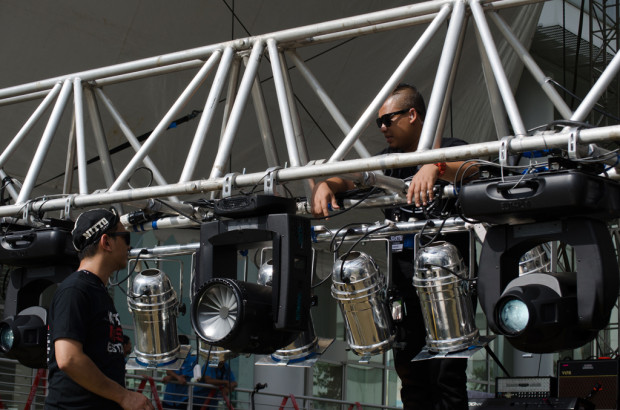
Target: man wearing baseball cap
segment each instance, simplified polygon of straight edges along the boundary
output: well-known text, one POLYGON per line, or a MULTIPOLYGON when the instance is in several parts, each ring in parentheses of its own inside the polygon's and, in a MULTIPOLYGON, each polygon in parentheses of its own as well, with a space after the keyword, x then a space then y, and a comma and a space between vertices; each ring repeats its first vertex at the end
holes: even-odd
POLYGON ((48 349, 48 394, 44 409, 154 409, 152 404, 144 395, 125 389, 125 364, 123 350, 123 336, 120 319, 105 285, 115 271, 126 267, 130 240, 129 234, 120 222, 117 214, 104 209, 84 211, 77 219, 72 234, 73 245, 79 253, 81 263, 78 269, 60 284, 54 295, 49 314, 48 349))

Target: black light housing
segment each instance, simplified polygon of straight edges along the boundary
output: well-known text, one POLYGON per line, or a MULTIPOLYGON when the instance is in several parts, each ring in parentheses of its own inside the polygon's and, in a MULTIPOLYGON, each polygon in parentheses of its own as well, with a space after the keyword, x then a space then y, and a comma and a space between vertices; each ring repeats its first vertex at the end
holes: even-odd
POLYGON ((17 359, 23 365, 33 368, 42 368, 46 367, 46 350, 45 350, 47 335, 47 311, 42 307, 34 306, 24 310, 17 315, 9 317, 0 323, 0 350, 9 358, 17 359))
POLYGON ((570 219, 512 226, 500 225, 489 228, 482 249, 479 266, 478 290, 481 306, 493 331, 506 337, 512 345, 523 351, 537 353, 549 353, 578 347, 592 340, 609 322, 610 315, 618 295, 618 266, 610 234, 604 221, 585 218, 570 218, 570 219), (531 274, 519 276, 519 258, 531 248, 549 241, 557 241, 570 245, 576 254, 576 273, 531 274), (510 304, 521 307, 522 311, 527 311, 528 318, 523 328, 507 323, 506 318, 510 304))
MULTIPOLYGON (((191 321, 195 332, 207 343, 225 348, 237 353, 268 354, 291 343, 305 329, 310 318, 310 286, 312 265, 309 220, 289 213, 262 215, 235 213, 236 219, 208 223, 201 226, 200 250, 197 256, 197 267, 192 289, 191 321), (273 248, 273 279, 271 288, 237 280, 237 255, 238 251, 267 247, 273 248)), ((269 206, 261 208, 261 212, 269 212, 269 206)), ((276 211, 283 209, 277 206, 276 211)))
POLYGON ((0 238, 0 264, 11 266, 6 294, 3 319, 0 323, 0 351, 8 357, 16 359, 23 365, 34 368, 46 368, 47 328, 47 306, 43 306, 42 295, 50 287, 61 282, 77 268, 78 262, 77 254, 71 242, 71 234, 67 229, 45 228, 8 233, 0 238))

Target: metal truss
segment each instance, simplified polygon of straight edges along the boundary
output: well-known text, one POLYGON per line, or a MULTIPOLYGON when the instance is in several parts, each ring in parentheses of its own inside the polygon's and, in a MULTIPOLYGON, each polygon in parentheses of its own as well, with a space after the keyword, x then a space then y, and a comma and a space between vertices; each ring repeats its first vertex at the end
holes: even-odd
POLYGON ((339 174, 498 155, 505 159, 508 153, 554 147, 559 147, 578 152, 577 146, 620 139, 620 125, 580 130, 568 129, 555 133, 529 135, 524 125, 489 27, 489 20, 495 25, 536 80, 563 119, 583 122, 620 68, 620 56, 616 55, 602 73, 581 105, 573 112, 556 91, 497 10, 534 3, 530 0, 436 0, 202 47, 47 79, 0 90, 0 107, 31 100, 41 100, 37 108, 0 155, 0 177, 7 177, 3 169, 11 160, 11 156, 49 107, 53 107, 23 182, 19 185, 6 178, 5 186, 15 203, 0 206, 0 216, 25 217, 37 213, 107 204, 119 204, 164 197, 177 200, 187 196, 212 192, 226 196, 234 189, 264 184, 268 192, 275 184, 339 174), (300 48, 414 25, 427 25, 423 33, 356 122, 350 125, 322 85, 296 52, 300 48), (369 152, 359 140, 361 133, 374 118, 382 103, 447 20, 449 24, 428 106, 427 116, 417 152, 370 158, 369 152), (469 19, 474 23, 498 136, 502 140, 443 149, 431 150, 434 140, 442 135, 446 114, 466 26, 469 19), (153 76, 173 73, 196 68, 200 69, 142 145, 102 87, 122 83, 153 76), (294 65, 331 114, 345 136, 326 161, 309 158, 287 68, 287 60, 294 65), (149 154, 171 122, 178 117, 189 100, 214 70, 214 77, 187 157, 176 181, 159 171, 149 154), (261 139, 269 166, 267 171, 247 174, 226 173, 228 159, 242 119, 243 110, 251 98, 257 113, 261 139), (44 170, 46 156, 54 137, 59 131, 60 117, 67 108, 73 93, 73 120, 67 152, 64 189, 60 197, 35 198, 32 193, 37 180, 44 170), (266 56, 273 76, 287 155, 287 168, 278 158, 275 139, 271 132, 257 73, 266 56), (136 152, 119 173, 113 169, 98 107, 104 107, 136 152), (100 157, 106 189, 91 192, 87 170, 86 152, 88 144, 94 144, 100 157), (195 179, 194 175, 201 150, 207 145, 218 146, 208 179, 195 179), (214 125, 215 107, 225 91, 227 96, 221 136, 217 143, 207 140, 207 131, 214 125), (128 179, 141 165, 149 168, 157 185, 145 188, 126 189, 128 179), (86 138, 84 114, 87 109, 92 122, 93 138, 86 138), (71 186, 75 166, 77 170, 78 192, 73 192, 71 186), (355 150, 361 159, 343 160, 350 150, 355 150))

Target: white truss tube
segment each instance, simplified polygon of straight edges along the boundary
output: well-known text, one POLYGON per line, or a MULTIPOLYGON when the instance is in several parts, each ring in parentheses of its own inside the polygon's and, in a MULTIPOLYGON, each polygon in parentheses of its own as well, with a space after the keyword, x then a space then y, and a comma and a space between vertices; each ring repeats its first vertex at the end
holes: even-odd
POLYGON ((441 26, 450 13, 450 5, 446 4, 442 8, 437 16, 425 31, 393 74, 353 127, 351 131, 336 150, 334 154, 330 157, 329 162, 335 162, 343 159, 371 120, 376 117, 376 114, 383 103, 390 93, 402 79, 407 71, 430 41, 433 36, 441 26))
POLYGON ((6 162, 11 156, 15 150, 22 142, 53 101, 58 95, 62 87, 62 83, 59 82, 55 84, 54 88, 48 93, 43 101, 39 105, 35 111, 25 123, 0 156, 0 168, 3 167, 6 162))
MULTIPOLYGON (((278 166, 280 162, 269 116, 266 101, 265 103, 264 95, 260 80, 257 74, 253 80, 251 91, 252 100, 254 107, 263 146, 267 162, 269 168, 278 166)), ((244 61, 247 66, 249 61, 246 57, 244 61)))
POLYGON ((553 86, 549 83, 549 79, 538 66, 528 51, 518 40, 506 22, 495 12, 486 13, 499 29, 508 42, 513 48, 518 56, 524 64, 558 111, 564 119, 569 119, 573 114, 570 108, 565 102, 553 86))
POLYGON ((479 0, 467 0, 472 12, 474 19, 486 52, 506 108, 507 113, 514 131, 517 136, 525 136, 527 133, 519 112, 507 78, 502 66, 501 60, 494 43, 481 6, 479 0))
MULTIPOLYGON (((496 10, 537 2, 529 0, 436 0, 250 37, 52 78, 0 90, 0 106, 35 99, 44 99, 0 155, 0 172, 52 102, 56 103, 20 191, 12 187, 17 204, 0 207, 0 216, 14 216, 23 211, 24 203, 29 209, 44 211, 66 209, 68 201, 72 207, 83 207, 165 197, 211 193, 213 198, 225 187, 239 188, 259 184, 266 175, 265 170, 226 179, 228 164, 248 100, 252 98, 269 169, 283 166, 278 157, 279 144, 272 132, 268 109, 258 75, 259 70, 267 67, 271 70, 290 168, 279 169, 277 173, 269 171, 274 182, 286 182, 450 160, 462 160, 485 156, 496 156, 503 144, 495 141, 441 150, 431 150, 433 140, 442 134, 470 10, 474 18, 492 112, 499 136, 515 133, 513 139, 504 143, 511 151, 518 152, 555 146, 564 148, 576 138, 567 131, 553 135, 527 136, 526 131, 488 26, 485 13, 490 11, 490 17, 563 117, 578 121, 583 120, 620 69, 620 56, 616 56, 579 108, 572 113, 506 23, 497 15, 496 10), (415 25, 428 24, 394 72, 385 82, 359 119, 347 121, 320 83, 295 51, 301 47, 415 25), (405 76, 449 18, 451 22, 446 35, 419 147, 421 152, 380 158, 372 157, 359 139, 391 91, 405 76), (100 88, 109 85, 197 68, 198 72, 156 126, 148 139, 141 145, 125 121, 100 88), (170 184, 148 156, 168 127, 205 81, 210 71, 219 63, 178 182, 170 184), (335 151, 327 154, 328 160, 310 158, 299 114, 286 60, 291 61, 344 135, 335 151), (72 88, 74 95, 74 118, 67 155, 64 192, 70 199, 31 200, 33 190, 72 88), (97 103, 102 101, 136 152, 116 178, 97 103), (213 164, 206 164, 209 180, 193 180, 205 147, 209 145, 207 134, 213 126, 215 112, 226 85, 227 89, 218 148, 213 164), (107 192, 90 193, 86 165, 87 143, 97 144, 107 192), (158 186, 131 190, 123 188, 130 176, 143 163, 151 169, 158 186), (94 135, 90 139, 84 128, 84 108, 89 110, 94 135), (71 194, 72 173, 77 163, 80 194, 71 194), (342 161, 353 148, 362 159, 342 161), (260 64, 265 53, 269 56, 270 64, 260 64), (241 77, 241 59, 248 61, 241 77), (508 132, 507 116, 514 131, 508 132)), ((583 144, 620 139, 617 126, 579 131, 578 143, 583 144)))
POLYGON ((446 93, 453 66, 461 32, 465 17, 465 4, 463 0, 456 0, 451 17, 435 80, 433 88, 428 105, 426 116, 420 137, 417 150, 422 151, 432 149, 441 114, 442 108, 446 97, 446 93))
MULTIPOLYGON (((316 77, 312 73, 304 62, 299 57, 296 52, 290 52, 289 55, 299 71, 315 93, 325 106, 328 112, 345 135, 349 134, 351 130, 351 127, 341 112, 322 86, 316 77)), ((372 156, 370 153, 359 139, 354 142, 354 148, 358 155, 363 158, 372 156)))
POLYGON ((227 126, 220 142, 220 147, 216 156, 212 171, 209 178, 215 178, 220 177, 225 174, 225 170, 228 158, 232 149, 232 145, 249 95, 257 73, 259 64, 264 48, 264 43, 261 40, 254 45, 234 102, 230 112, 230 118, 228 119, 227 126))
POLYGON ((72 84, 70 79, 66 79, 63 85, 45 130, 42 136, 19 194, 16 203, 23 203, 27 201, 33 189, 52 141, 67 102, 71 93, 72 84))
POLYGON ((146 156, 157 140, 169 126, 173 120, 179 113, 181 109, 185 106, 194 93, 202 84, 221 55, 221 51, 217 50, 209 59, 190 83, 170 109, 151 134, 144 144, 132 159, 109 189, 111 191, 116 191, 124 184, 146 156))
MULTIPOLYGON (((500 141, 488 142, 410 153, 385 155, 302 167, 286 168, 278 171, 276 180, 281 183, 305 179, 381 169, 398 168, 430 163, 455 161, 496 155, 502 145, 506 143, 508 151, 516 153, 547 148, 566 148, 574 138, 574 131, 566 131, 555 134, 512 138, 505 142, 500 141)), ((176 195, 198 194, 223 189, 225 178, 213 178, 182 183, 112 192, 96 193, 71 197, 71 205, 78 208, 176 195)), ((579 130, 579 141, 588 144, 604 141, 620 141, 620 126, 611 126, 579 130)), ((29 209, 40 212, 64 209, 68 201, 64 199, 46 199, 29 203, 29 209)), ((235 187, 250 187, 260 183, 265 176, 264 171, 236 176, 235 187)), ((24 205, 7 205, 0 208, 0 216, 17 216, 23 209, 24 205)))
POLYGON ((223 52, 222 57, 206 102, 190 149, 188 153, 188 157, 181 175, 179 182, 185 182, 191 179, 199 159, 202 148, 205 142, 207 133, 211 125, 217 103, 224 88, 226 77, 233 61, 234 53, 232 47, 226 47, 223 52))
POLYGON ((282 72, 281 58, 275 39, 269 39, 267 42, 267 48, 269 53, 274 82, 278 99, 279 107, 284 131, 284 135, 288 152, 289 161, 292 166, 299 166, 303 165, 298 151, 288 99, 286 88, 284 81, 284 76, 282 72))
POLYGON ((91 89, 84 89, 90 114, 92 128, 99 157, 103 175, 107 186, 111 185, 115 179, 114 172, 108 146, 106 141, 104 128, 101 119, 96 99, 91 89))
MULTIPOLYGON (((131 130, 129 126, 122 117, 109 98, 100 88, 95 88, 95 92, 98 98, 104 105, 118 126, 133 149, 137 152, 142 148, 137 138, 131 130)), ((164 177, 150 157, 148 155, 143 158, 143 162, 151 171, 153 173, 153 177, 156 183, 160 185, 167 185, 167 182, 164 177)))
POLYGON ((618 52, 601 75, 590 91, 576 110, 571 118, 574 121, 583 121, 585 119, 613 79, 617 76, 620 69, 620 52, 618 52))
MULTIPOLYGON (((77 154, 78 170, 79 192, 81 194, 88 194, 87 168, 86 153, 86 148, 84 128, 83 99, 83 92, 81 80, 79 78, 75 78, 73 84, 74 97, 75 125, 75 143, 77 154)), ((72 172, 73 164, 71 167, 71 174, 72 172)))

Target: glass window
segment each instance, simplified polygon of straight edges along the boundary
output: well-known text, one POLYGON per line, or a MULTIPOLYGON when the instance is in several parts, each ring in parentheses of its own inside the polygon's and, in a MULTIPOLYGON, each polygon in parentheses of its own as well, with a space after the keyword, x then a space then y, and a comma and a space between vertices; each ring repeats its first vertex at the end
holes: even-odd
MULTIPOLYGON (((342 390, 343 380, 342 373, 343 369, 341 365, 339 365, 323 362, 317 362, 313 368, 313 389, 312 393, 314 397, 342 400, 342 390)), ((324 410, 339 410, 340 406, 334 403, 319 402, 314 402, 314 408, 324 410)))

